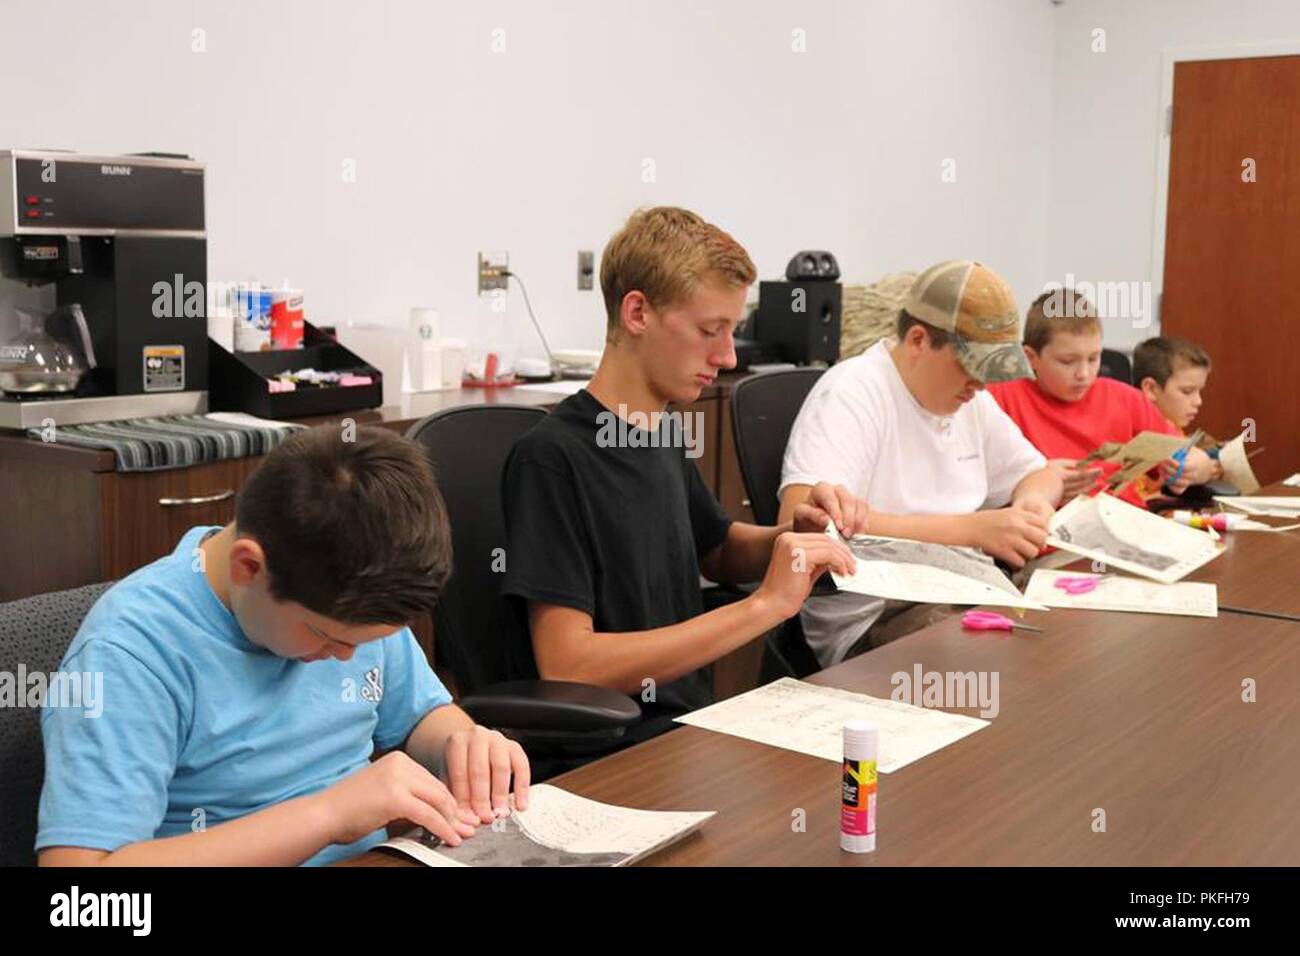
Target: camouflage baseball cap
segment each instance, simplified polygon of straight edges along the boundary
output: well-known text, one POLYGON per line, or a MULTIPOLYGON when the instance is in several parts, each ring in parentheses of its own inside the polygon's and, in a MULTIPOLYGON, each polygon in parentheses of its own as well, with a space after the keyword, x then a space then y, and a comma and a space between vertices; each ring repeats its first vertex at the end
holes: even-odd
POLYGON ((1018 308, 1010 289, 998 275, 980 263, 968 260, 949 260, 928 268, 917 277, 904 301, 904 308, 911 316, 936 328, 952 333, 958 358, 968 373, 984 383, 1000 382, 1033 376, 1021 346, 1018 308))

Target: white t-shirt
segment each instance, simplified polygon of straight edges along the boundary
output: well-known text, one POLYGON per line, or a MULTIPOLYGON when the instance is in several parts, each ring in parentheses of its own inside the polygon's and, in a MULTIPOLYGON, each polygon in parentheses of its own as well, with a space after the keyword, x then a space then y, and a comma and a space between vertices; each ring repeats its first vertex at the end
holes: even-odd
MULTIPOLYGON (((811 390, 793 426, 784 457, 781 490, 793 484, 813 485, 821 481, 844 485, 873 509, 890 514, 968 514, 981 509, 1006 506, 1019 481, 1045 465, 1045 460, 985 390, 948 417, 932 414, 923 408, 905 385, 890 354, 894 341, 886 340, 828 370, 811 390)), ((837 662, 876 619, 884 605, 879 599, 847 594, 810 597, 801 615, 807 640, 824 667, 837 662)))

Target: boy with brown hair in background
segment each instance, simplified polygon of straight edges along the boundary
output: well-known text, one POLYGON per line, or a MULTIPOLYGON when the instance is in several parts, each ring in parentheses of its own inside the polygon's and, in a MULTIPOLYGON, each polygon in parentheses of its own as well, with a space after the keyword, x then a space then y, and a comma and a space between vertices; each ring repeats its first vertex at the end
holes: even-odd
MULTIPOLYGON (((1090 489, 1102 471, 1080 465, 1080 461, 1101 446, 1112 442, 1125 443, 1145 430, 1177 436, 1181 432, 1163 417, 1136 387, 1099 374, 1103 328, 1091 301, 1070 289, 1054 289, 1039 296, 1031 305, 1025 318, 1024 352, 1036 377, 990 385, 990 393, 1030 440, 1062 472, 1067 498, 1090 489)), ((1216 465, 1203 450, 1189 449, 1181 473, 1179 463, 1169 460, 1159 466, 1171 492, 1180 495, 1188 486, 1213 480, 1216 465)))

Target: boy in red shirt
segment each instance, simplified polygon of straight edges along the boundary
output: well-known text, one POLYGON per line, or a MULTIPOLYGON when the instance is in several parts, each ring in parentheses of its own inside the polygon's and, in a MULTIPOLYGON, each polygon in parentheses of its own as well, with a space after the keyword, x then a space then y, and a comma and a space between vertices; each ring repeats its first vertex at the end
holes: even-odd
MULTIPOLYGON (((1069 289, 1057 289, 1040 295, 1030 306, 1025 320, 1024 351, 1036 378, 992 384, 988 390, 1005 412, 1017 423, 1025 435, 1063 474, 1066 499, 1091 488, 1102 470, 1082 467, 1079 460, 1107 442, 1126 442, 1144 430, 1173 435, 1181 434, 1138 389, 1117 380, 1098 376, 1102 346, 1101 324, 1091 301, 1069 289)), ((1169 460, 1160 466, 1166 478, 1171 492, 1179 495, 1189 486, 1214 479, 1214 463, 1203 450, 1192 448, 1180 473, 1178 463, 1169 460)))

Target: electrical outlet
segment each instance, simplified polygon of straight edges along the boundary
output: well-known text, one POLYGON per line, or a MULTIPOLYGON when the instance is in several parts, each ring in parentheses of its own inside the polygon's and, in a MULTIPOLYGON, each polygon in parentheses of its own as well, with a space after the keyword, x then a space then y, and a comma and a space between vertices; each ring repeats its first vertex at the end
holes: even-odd
POLYGON ((503 251, 486 253, 481 251, 478 254, 477 286, 479 294, 499 289, 506 290, 508 282, 507 274, 508 268, 508 253, 503 251))
POLYGON ((582 290, 592 290, 594 274, 594 253, 589 250, 579 250, 578 255, 578 274, 577 289, 582 290))

